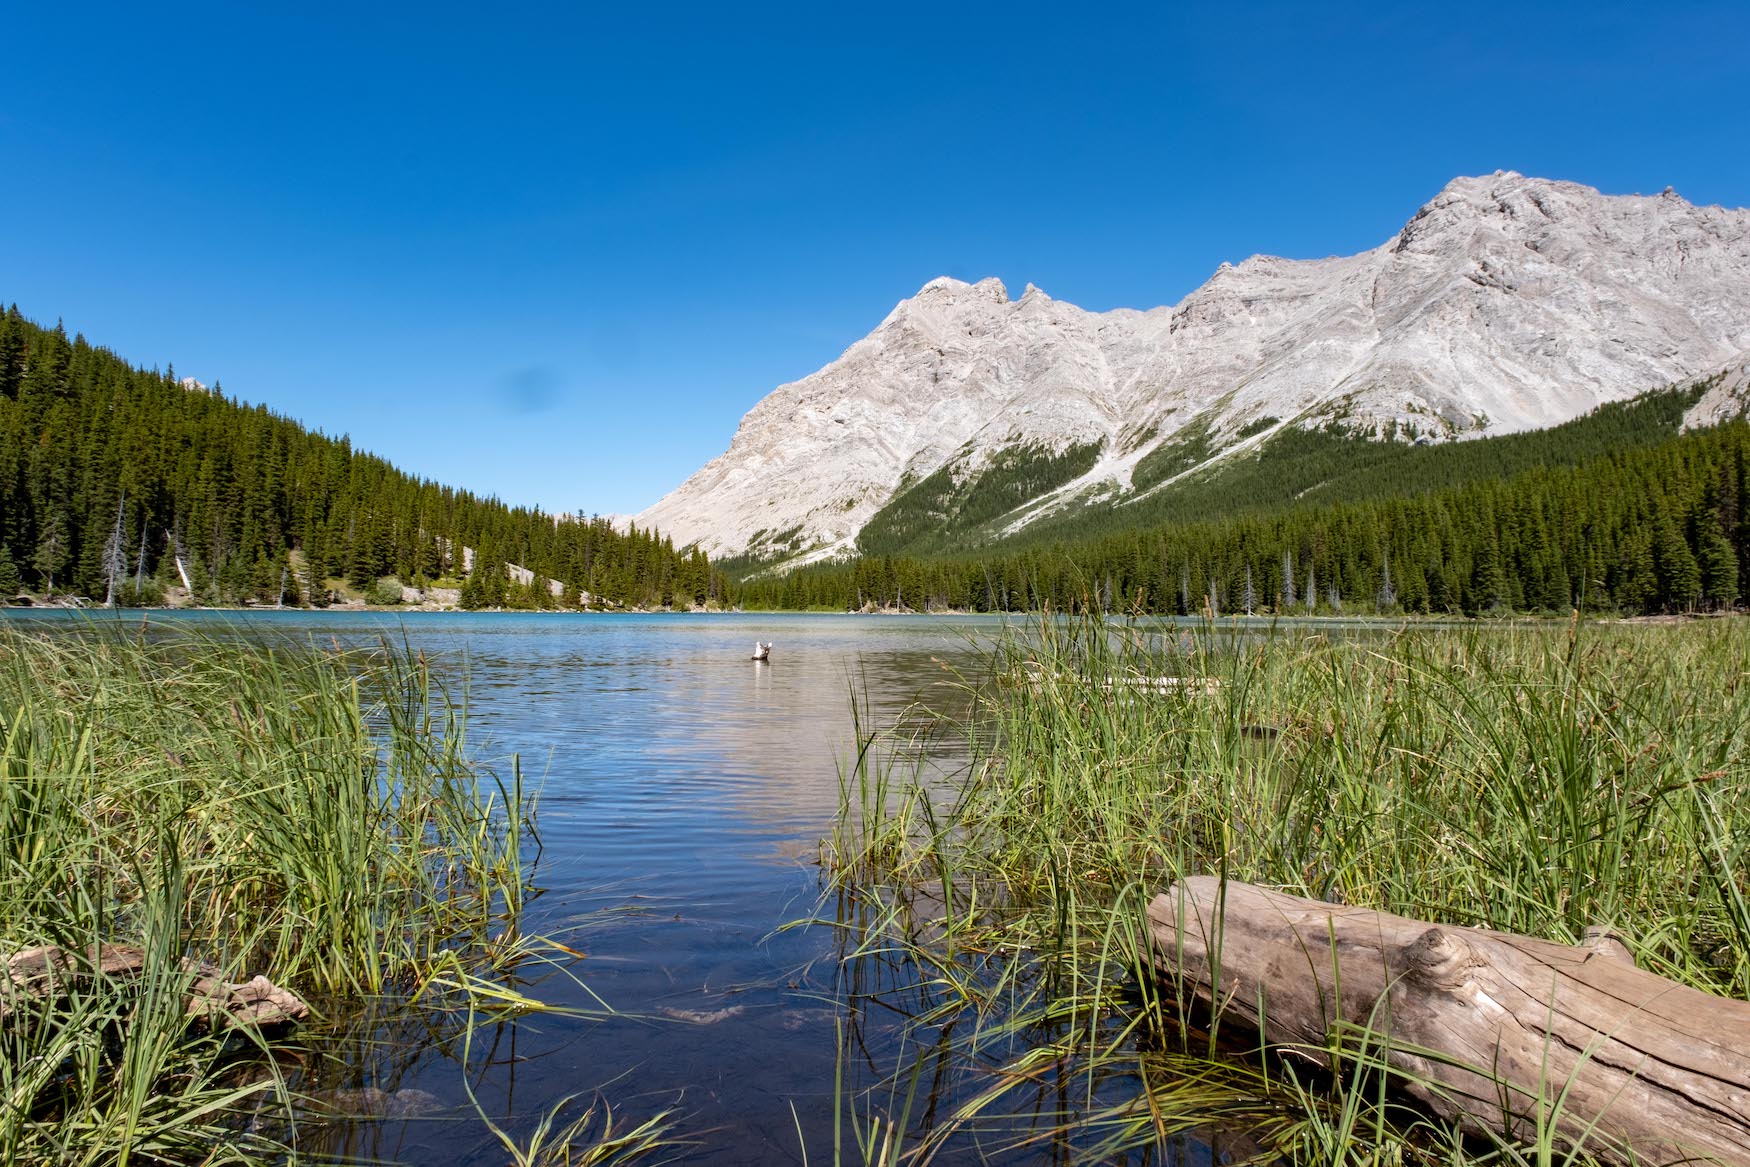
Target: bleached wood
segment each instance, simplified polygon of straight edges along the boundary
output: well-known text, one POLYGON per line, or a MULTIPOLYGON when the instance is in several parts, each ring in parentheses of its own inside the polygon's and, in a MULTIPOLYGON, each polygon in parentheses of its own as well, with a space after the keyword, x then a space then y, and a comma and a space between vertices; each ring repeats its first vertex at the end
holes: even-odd
MULTIPOLYGON (((56 946, 40 946, 22 950, 5 959, 5 981, 0 983, 0 1024, 12 1014, 19 994, 43 997, 88 990, 98 978, 120 983, 136 982, 147 973, 147 958, 143 949, 131 945, 103 944, 92 949, 68 951, 56 946)), ((185 958, 178 965, 189 1017, 219 1028, 270 1028, 307 1018, 308 1006, 295 994, 258 975, 243 983, 226 982, 222 968, 185 958)))
POLYGON ((1367 909, 1324 903, 1210 877, 1197 876, 1156 897, 1148 911, 1156 967, 1164 975, 1181 978, 1203 1002, 1218 1001, 1223 1025, 1242 1023, 1274 1047, 1288 1047, 1321 1062, 1336 1027, 1365 1028, 1370 1046, 1402 1071, 1405 1088, 1441 1116, 1523 1138, 1533 1138, 1540 1125, 1605 1157, 1660 1164, 1699 1159, 1750 1167, 1750 1003, 1712 996, 1635 967, 1620 939, 1600 933, 1579 948, 1501 932, 1441 926, 1367 909))

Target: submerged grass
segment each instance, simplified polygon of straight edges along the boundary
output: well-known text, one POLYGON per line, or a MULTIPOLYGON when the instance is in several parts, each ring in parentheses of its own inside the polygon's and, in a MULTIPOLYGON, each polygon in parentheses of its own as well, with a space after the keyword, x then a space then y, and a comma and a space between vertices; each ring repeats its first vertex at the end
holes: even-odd
POLYGON ((912 1129, 911 1154, 924 1159, 955 1138, 1016 1148, 1039 1143, 1064 1160, 1168 1157, 1187 1132, 1241 1155, 1309 1162, 1549 1161, 1576 1153, 1541 1130, 1529 1144, 1500 1138, 1480 1145, 1399 1105, 1384 1058, 1360 1035, 1341 1035, 1332 1070, 1313 1073, 1256 1053, 1162 992, 1146 971, 1145 902, 1178 877, 1210 873, 1454 925, 1480 925, 1573 943, 1592 922, 1614 927, 1642 966, 1715 994, 1750 996, 1750 924, 1745 885, 1750 834, 1750 628, 1735 620, 1668 628, 1571 626, 1405 630, 1333 637, 1301 631, 1048 620, 1007 633, 975 687, 974 760, 960 781, 943 786, 892 762, 872 733, 844 777, 842 816, 824 858, 853 934, 850 963, 905 961, 913 974, 909 1010, 918 1029, 954 1030, 959 1104, 912 1129))
POLYGON ((419 656, 391 646, 353 653, 141 628, 137 634, 94 626, 48 636, 0 626, 0 955, 43 943, 81 952, 102 941, 138 944, 147 952, 147 973, 134 984, 101 983, 43 1002, 0 985, 11 1015, 0 1022, 0 1164, 254 1163, 299 1158, 300 1128, 312 1122, 261 1035, 190 1030, 178 961, 191 956, 221 965, 235 981, 261 971, 321 1006, 392 999, 454 1014, 524 1009, 509 969, 558 951, 518 927, 530 879, 534 804, 514 763, 502 777, 470 762, 459 711, 419 656))

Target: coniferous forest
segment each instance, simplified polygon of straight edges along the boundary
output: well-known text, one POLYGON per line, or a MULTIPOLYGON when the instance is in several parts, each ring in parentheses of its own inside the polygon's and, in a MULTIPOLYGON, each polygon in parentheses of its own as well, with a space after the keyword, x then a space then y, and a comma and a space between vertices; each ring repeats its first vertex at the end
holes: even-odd
POLYGON ((399 584, 460 583, 463 606, 575 607, 582 592, 609 606, 697 605, 722 598, 723 581, 701 552, 680 552, 654 532, 618 532, 604 519, 571 520, 409 476, 384 460, 269 411, 179 383, 173 371, 143 370, 77 336, 28 322, 14 306, 0 318, 0 598, 28 589, 127 603, 155 603, 186 574, 196 600, 209 603, 324 603, 337 588, 380 602, 400 599, 399 584))
MULTIPOLYGON (((806 567, 783 577, 754 575, 736 588, 737 601, 749 607, 1006 611, 1080 608, 1174 614, 1322 614, 1396 612, 1451 614, 1590 611, 1644 614, 1733 608, 1750 573, 1750 426, 1742 420, 1678 435, 1673 414, 1667 437, 1648 443, 1643 435, 1614 449, 1574 460, 1554 455, 1573 446, 1574 437, 1548 430, 1550 463, 1452 485, 1463 473, 1428 474, 1438 488, 1415 493, 1407 480, 1397 493, 1333 503, 1234 507, 1235 513, 1044 544, 1034 541, 998 545, 976 556, 867 555, 850 563, 806 567)), ((1446 467, 1460 458, 1485 466, 1502 459, 1501 441, 1515 462, 1535 461, 1538 438, 1527 435, 1425 450, 1430 468, 1446 467)), ((1669 400, 1648 400, 1635 408, 1642 416, 1669 411, 1669 400)), ((1394 477, 1412 454, 1407 447, 1389 451, 1394 477)), ((1627 411, 1608 406, 1603 419, 1612 424, 1627 411)), ((1360 496, 1374 493, 1358 481, 1349 485, 1360 496)), ((1241 480, 1261 475, 1242 467, 1241 480)))
POLYGON ((778 574, 747 563, 740 581, 653 531, 616 531, 606 520, 563 518, 412 477, 379 458, 266 410, 179 383, 172 371, 143 370, 77 336, 29 322, 14 307, 0 317, 0 597, 25 590, 154 604, 186 576, 198 602, 326 603, 337 591, 389 603, 402 585, 453 584, 464 607, 575 607, 581 591, 604 606, 736 606, 753 609, 1014 611, 1082 607, 1174 614, 1295 613, 1677 612, 1735 607, 1750 573, 1750 425, 1740 421, 1681 435, 1676 426, 1696 391, 1648 396, 1554 430, 1430 449, 1291 433, 1276 464, 1237 464, 1132 514, 1073 518, 976 551, 873 554, 778 574))

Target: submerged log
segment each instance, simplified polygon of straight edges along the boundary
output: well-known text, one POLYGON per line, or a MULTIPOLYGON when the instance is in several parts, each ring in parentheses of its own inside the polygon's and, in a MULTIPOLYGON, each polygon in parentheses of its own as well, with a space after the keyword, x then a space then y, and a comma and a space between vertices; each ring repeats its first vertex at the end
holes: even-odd
POLYGON ((1081 673, 1050 669, 1038 660, 1026 660, 1011 674, 1016 681, 1037 689, 1051 683, 1078 689, 1090 686, 1104 692, 1118 691, 1123 692, 1138 691, 1161 694, 1174 693, 1211 696, 1219 693, 1223 681, 1218 677, 1199 675, 1152 675, 1132 672, 1095 678, 1081 673))
POLYGON ((1206 1005, 1213 1001, 1225 1024, 1240 1022, 1267 1042, 1325 1063, 1334 1039, 1384 1057, 1408 1092, 1438 1114, 1470 1128, 1535 1139, 1541 1120, 1560 1142, 1611 1159, 1663 1164, 1698 1159, 1750 1167, 1750 1003, 1716 997, 1636 968, 1621 941, 1604 929, 1591 930, 1582 948, 1507 933, 1435 925, 1381 912, 1314 901, 1208 876, 1187 879, 1153 900, 1148 912, 1156 970, 1181 980, 1206 1005))
MULTIPOLYGON (((145 951, 133 945, 103 944, 92 949, 68 951, 56 946, 42 946, 21 950, 5 960, 6 980, 0 984, 0 1023, 4 1023, 14 1009, 19 994, 45 998, 92 990, 99 979, 125 985, 137 982, 148 972, 145 951)), ((269 1029, 306 1018, 309 1007, 295 994, 258 975, 243 983, 226 982, 222 968, 202 962, 183 958, 178 967, 189 1018, 219 1028, 269 1029)))

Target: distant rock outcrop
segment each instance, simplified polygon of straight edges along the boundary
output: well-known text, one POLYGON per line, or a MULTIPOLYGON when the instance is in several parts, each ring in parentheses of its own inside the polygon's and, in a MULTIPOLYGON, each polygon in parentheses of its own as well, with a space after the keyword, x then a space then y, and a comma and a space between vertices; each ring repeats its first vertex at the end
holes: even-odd
POLYGON ((968 483, 1007 451, 1099 450, 1071 480, 1020 498, 1004 522, 1021 526, 1065 497, 1097 488, 1129 492, 1137 463, 1171 442, 1202 452, 1263 440, 1278 426, 1340 423, 1357 431, 1438 440, 1540 428, 1566 421, 1602 404, 1715 370, 1750 349, 1750 211, 1694 206, 1673 194, 1608 197, 1588 187, 1503 173, 1453 181, 1384 245, 1354 256, 1302 261, 1260 256, 1227 266, 1174 307, 1092 313, 1032 288, 1013 300, 999 281, 932 280, 827 368, 773 391, 745 416, 729 449, 633 521, 715 555, 786 553, 820 557, 849 551, 862 527, 906 487, 941 472, 968 483))
POLYGON ((1705 390, 1696 404, 1687 411, 1684 418, 1684 428, 1689 429, 1717 424, 1728 419, 1744 416, 1750 407, 1750 352, 1739 356, 1712 375, 1702 380, 1705 390))

